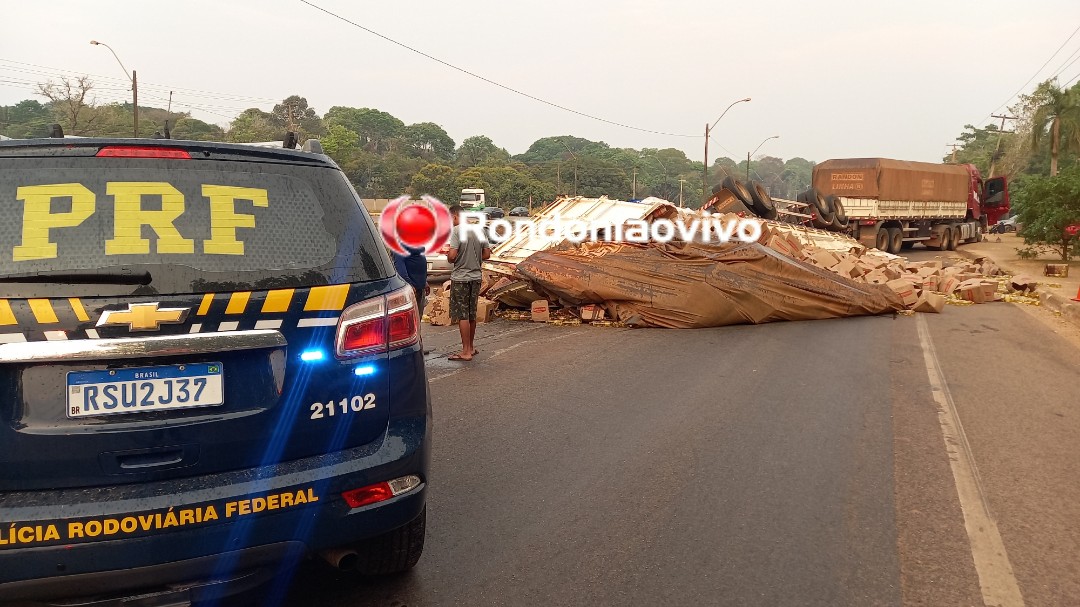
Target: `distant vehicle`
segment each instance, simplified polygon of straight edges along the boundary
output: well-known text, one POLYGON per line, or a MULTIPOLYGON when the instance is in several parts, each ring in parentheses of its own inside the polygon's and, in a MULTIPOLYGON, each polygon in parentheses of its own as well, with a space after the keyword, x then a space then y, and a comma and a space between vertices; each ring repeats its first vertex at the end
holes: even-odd
POLYGON ((489 219, 497 219, 505 217, 505 213, 501 208, 497 207, 485 207, 483 211, 489 219))
POLYGON ((518 206, 512 209, 509 213, 510 216, 519 217, 526 217, 530 216, 529 210, 525 207, 518 206))
POLYGON ((1001 217, 1008 215, 1010 208, 1008 185, 1004 177, 983 178, 978 169, 972 164, 940 164, 902 161, 880 158, 829 159, 813 167, 812 189, 801 195, 813 216, 814 227, 848 232, 866 245, 895 254, 918 243, 935 250, 955 250, 958 244, 978 242, 1001 217))
POLYGON ((484 189, 463 189, 461 194, 460 205, 467 211, 478 211, 486 208, 486 198, 484 189))
POLYGON ((988 232, 998 234, 1004 233, 1018 232, 1018 225, 1017 218, 1014 214, 1014 216, 998 221, 988 232))

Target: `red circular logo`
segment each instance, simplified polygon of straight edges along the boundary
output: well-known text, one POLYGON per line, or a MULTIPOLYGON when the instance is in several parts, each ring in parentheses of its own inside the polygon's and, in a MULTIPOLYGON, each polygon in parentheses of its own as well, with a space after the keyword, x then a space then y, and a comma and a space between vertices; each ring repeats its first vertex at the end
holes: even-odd
POLYGON ((400 197, 390 202, 380 215, 379 228, 388 247, 396 253, 403 255, 409 254, 403 247, 418 248, 423 247, 426 253, 436 251, 448 241, 452 223, 449 210, 443 203, 433 197, 424 195, 422 201, 413 201, 407 196, 400 197))

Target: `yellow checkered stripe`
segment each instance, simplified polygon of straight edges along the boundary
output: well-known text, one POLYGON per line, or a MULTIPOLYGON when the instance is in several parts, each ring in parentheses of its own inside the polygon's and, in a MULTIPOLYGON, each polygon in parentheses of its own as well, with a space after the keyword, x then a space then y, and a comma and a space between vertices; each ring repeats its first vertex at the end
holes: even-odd
MULTIPOLYGON (((279 329, 285 327, 307 328, 336 326, 340 313, 348 303, 351 284, 313 286, 307 289, 279 289, 267 291, 245 291, 205 294, 190 309, 187 322, 188 333, 214 332, 244 329, 279 329)), ((26 341, 35 339, 60 340, 83 337, 96 338, 101 337, 95 324, 105 306, 99 310, 93 309, 88 300, 77 298, 36 299, 0 299, 0 344, 26 341)), ((154 299, 161 302, 163 308, 181 305, 168 297, 154 299)), ((175 333, 175 329, 164 326, 160 334, 175 333)), ((137 298, 132 303, 145 302, 147 298, 137 298)), ((109 305, 107 309, 117 309, 116 305, 109 305)), ((116 304, 116 299, 110 299, 109 304, 116 304)), ((118 327, 123 334, 128 332, 122 327, 118 327)))

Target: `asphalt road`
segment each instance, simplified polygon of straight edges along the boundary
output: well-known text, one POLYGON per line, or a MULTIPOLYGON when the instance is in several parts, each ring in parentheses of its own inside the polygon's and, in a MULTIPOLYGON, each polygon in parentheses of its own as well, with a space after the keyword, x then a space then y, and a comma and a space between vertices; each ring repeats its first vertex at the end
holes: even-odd
MULTIPOLYGON (((679 331, 543 325, 504 321, 481 326, 478 358, 470 363, 450 363, 444 356, 453 350, 454 329, 426 327, 436 423, 427 551, 414 572, 391 579, 363 581, 313 565, 299 572, 286 604, 298 606, 547 605, 983 605, 980 582, 928 372, 916 317, 900 316, 679 331)), ((959 308, 924 317, 940 371, 970 445, 985 510, 996 524, 1024 605, 1080 604, 1080 492, 1075 484, 1080 417, 1074 402, 1077 334, 1040 311, 1001 303, 959 308)))

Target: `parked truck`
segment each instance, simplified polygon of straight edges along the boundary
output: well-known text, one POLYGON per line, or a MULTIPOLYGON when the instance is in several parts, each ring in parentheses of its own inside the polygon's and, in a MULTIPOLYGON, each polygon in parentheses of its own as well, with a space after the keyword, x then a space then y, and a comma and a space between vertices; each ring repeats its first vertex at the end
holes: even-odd
POLYGON ((1007 180, 1003 177, 983 179, 978 169, 972 164, 940 164, 904 161, 880 158, 829 159, 815 166, 812 179, 812 189, 802 197, 815 222, 840 227, 865 245, 895 254, 918 243, 935 250, 954 250, 958 244, 978 242, 993 224, 1010 211, 1010 204, 1007 180))

